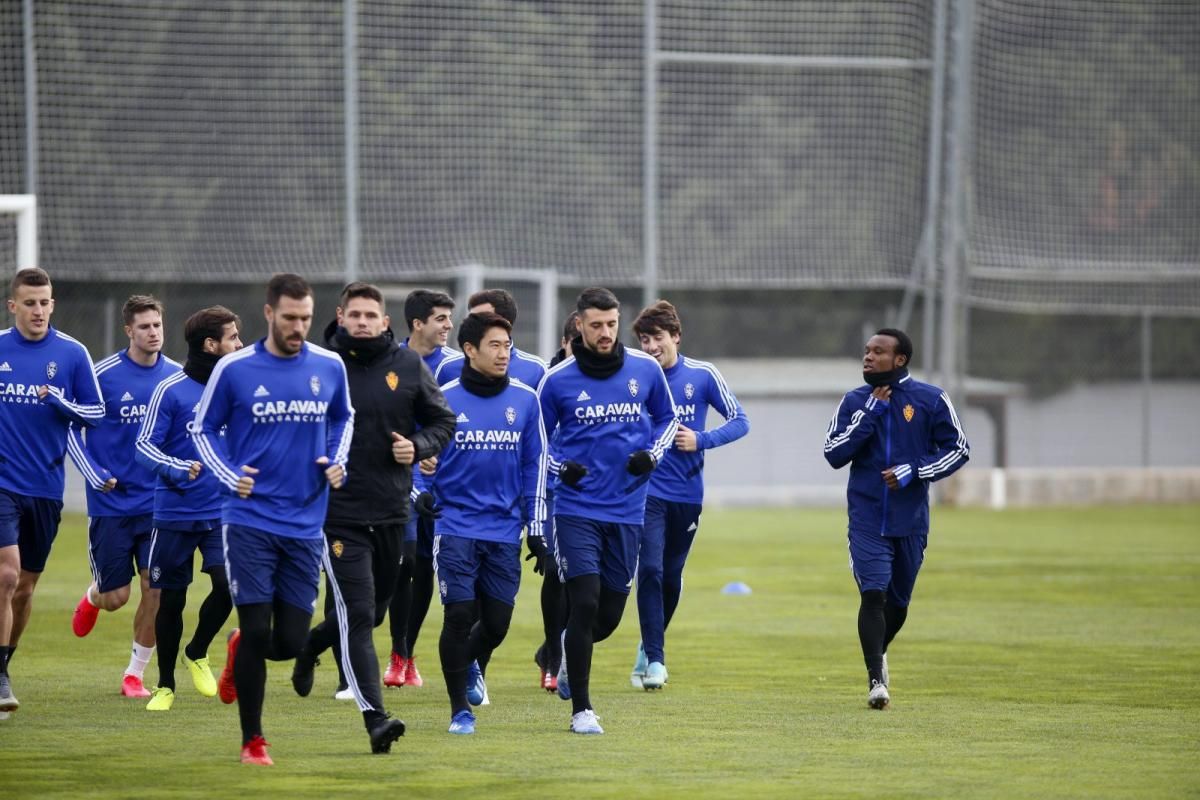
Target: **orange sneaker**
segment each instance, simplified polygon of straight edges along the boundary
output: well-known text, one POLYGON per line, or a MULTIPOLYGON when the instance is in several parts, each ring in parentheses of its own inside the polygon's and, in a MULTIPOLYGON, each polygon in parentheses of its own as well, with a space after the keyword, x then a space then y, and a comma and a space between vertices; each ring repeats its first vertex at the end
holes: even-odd
POLYGON ((415 664, 415 658, 408 658, 407 661, 404 681, 404 685, 418 687, 423 686, 423 680, 415 664))
POLYGON ((270 746, 261 735, 256 735, 248 742, 243 745, 241 756, 241 763, 253 765, 272 766, 274 763, 267 752, 267 748, 270 746))
POLYGON ((81 637, 87 636, 95 626, 100 612, 100 608, 92 604, 88 597, 88 593, 86 590, 83 596, 75 608, 72 619, 72 628, 76 636, 81 637))
POLYGON ((121 693, 124 697, 143 698, 148 698, 152 695, 144 686, 142 678, 135 675, 126 674, 123 679, 121 693))
POLYGON ((407 659, 400 656, 396 653, 392 652, 390 657, 389 664, 385 672, 383 682, 385 686, 398 688, 404 686, 407 659))
MULTIPOLYGON (((218 695, 223 703, 232 705, 237 699, 237 691, 234 676, 234 663, 240 639, 240 629, 234 629, 229 635, 227 645, 227 659, 218 681, 218 695)), ((261 763, 259 762, 245 762, 247 752, 243 749, 243 763, 261 763)), ((269 756, 266 763, 270 763, 269 756)), ((265 751, 262 752, 265 758, 265 751)), ((257 737, 260 742, 261 737, 257 737)))

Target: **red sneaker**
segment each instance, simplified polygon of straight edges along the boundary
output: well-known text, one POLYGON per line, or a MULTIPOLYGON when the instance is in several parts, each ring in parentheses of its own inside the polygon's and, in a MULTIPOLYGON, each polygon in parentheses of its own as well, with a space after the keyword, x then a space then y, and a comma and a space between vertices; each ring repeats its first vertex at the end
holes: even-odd
POLYGON ((121 693, 124 697, 143 698, 151 697, 151 693, 144 687, 142 678, 135 675, 126 674, 123 679, 121 693))
POLYGON ((543 669, 541 672, 541 687, 549 693, 557 693, 557 672, 550 672, 543 669))
POLYGON ((407 686, 419 687, 423 686, 423 680, 415 664, 415 658, 408 658, 407 660, 404 682, 407 686))
POLYGON ((72 619, 72 627, 76 636, 81 637, 87 636, 95 626, 101 608, 92 604, 88 597, 88 593, 86 590, 83 596, 75 608, 72 619))
POLYGON ((267 748, 270 746, 261 735, 256 735, 248 742, 243 746, 241 754, 241 763, 255 765, 270 766, 274 763, 267 752, 267 748))
MULTIPOLYGON (((233 704, 237 699, 237 691, 234 676, 234 663, 240 639, 240 629, 234 629, 229 635, 227 645, 227 657, 226 662, 218 681, 218 694, 222 702, 226 704, 233 704)), ((264 763, 256 761, 246 762, 246 749, 243 748, 243 763, 264 763)), ((261 752, 267 764, 271 763, 269 757, 265 757, 265 751, 261 752)), ((255 739, 265 744, 259 736, 255 739)), ((250 747, 255 740, 245 746, 250 747)))
POLYGON ((390 658, 389 664, 385 672, 383 682, 385 686, 398 688, 404 686, 407 659, 398 655, 397 653, 392 652, 390 658))

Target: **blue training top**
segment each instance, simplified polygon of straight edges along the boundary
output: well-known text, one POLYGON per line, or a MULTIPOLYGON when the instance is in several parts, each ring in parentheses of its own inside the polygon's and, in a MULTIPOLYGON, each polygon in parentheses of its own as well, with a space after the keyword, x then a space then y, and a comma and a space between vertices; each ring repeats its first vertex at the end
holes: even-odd
POLYGON ((659 466, 652 474, 648 494, 672 502, 702 504, 704 491, 703 473, 705 450, 725 445, 746 435, 750 427, 748 417, 716 368, 710 363, 684 357, 680 354, 675 364, 665 371, 680 423, 696 433, 697 452, 683 452, 672 445, 659 466), (709 406, 719 411, 726 420, 724 424, 710 431, 704 431, 709 406))
POLYGON ((154 509, 155 473, 135 459, 135 443, 155 388, 163 379, 180 371, 181 365, 160 353, 153 366, 145 367, 132 360, 125 349, 95 363, 95 373, 106 402, 106 415, 97 426, 83 433, 76 424, 70 429, 69 454, 86 481, 88 513, 92 517, 120 517, 150 514, 154 509), (109 492, 101 491, 104 484, 112 475, 117 478, 117 485, 109 492))
POLYGON ((102 392, 94 374, 92 361, 85 347, 78 341, 50 326, 45 337, 36 341, 25 339, 15 327, 0 331, 0 489, 26 496, 62 500, 65 481, 63 462, 71 423, 92 427, 104 417, 105 409, 102 392), (38 398, 38 388, 49 386, 45 401, 38 398))
POLYGON ((219 360, 206 386, 194 425, 194 440, 204 464, 227 490, 221 520, 293 538, 320 538, 330 489, 318 458, 328 457, 330 464, 345 465, 353 433, 353 414, 344 364, 337 354, 305 341, 297 357, 281 358, 268 352, 263 339, 219 360), (252 494, 246 499, 236 496, 236 486, 243 474, 243 465, 257 469, 252 494))

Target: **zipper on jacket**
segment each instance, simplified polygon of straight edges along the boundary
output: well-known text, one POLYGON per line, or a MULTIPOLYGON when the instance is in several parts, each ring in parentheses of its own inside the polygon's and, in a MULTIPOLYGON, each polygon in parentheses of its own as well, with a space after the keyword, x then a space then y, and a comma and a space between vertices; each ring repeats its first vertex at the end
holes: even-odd
MULTIPOLYGON (((891 466, 890 447, 890 428, 891 416, 889 407, 885 412, 885 469, 891 466)), ((881 537, 886 535, 887 521, 888 500, 890 489, 884 481, 884 490, 881 519, 881 526, 880 533, 881 537)))

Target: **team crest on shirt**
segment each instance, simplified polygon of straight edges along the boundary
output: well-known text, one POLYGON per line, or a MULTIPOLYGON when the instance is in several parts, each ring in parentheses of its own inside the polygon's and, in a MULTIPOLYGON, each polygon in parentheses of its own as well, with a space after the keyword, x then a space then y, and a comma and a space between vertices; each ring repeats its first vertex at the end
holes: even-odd
POLYGON ((393 393, 397 388, 399 383, 398 375, 393 371, 389 371, 385 377, 386 384, 393 393))
POLYGON ((627 386, 631 397, 637 397, 639 390, 639 382, 635 379, 629 379, 627 386))
POLYGON ((158 582, 161 578, 161 567, 155 566, 151 571, 151 578, 154 582, 158 582))
POLYGON ((685 385, 684 390, 685 397, 689 400, 692 399, 695 391, 695 386, 690 382, 685 385))
POLYGON ((57 373, 58 367, 57 363, 54 361, 50 361, 46 366, 46 374, 48 379, 53 379, 57 373))
POLYGON ((910 423, 915 415, 915 408, 910 404, 906 404, 903 409, 903 415, 906 421, 910 423))
POLYGON ((510 406, 505 409, 505 417, 507 424, 511 425, 515 424, 516 418, 516 410, 510 406))
POLYGON ((316 375, 311 375, 309 386, 314 396, 320 395, 321 385, 320 378, 316 375))
POLYGON ((331 550, 335 558, 340 558, 344 551, 344 546, 343 542, 339 540, 336 540, 331 543, 331 550))
POLYGON ((439 583, 439 590, 442 597, 445 598, 448 593, 448 588, 447 584, 445 580, 441 580, 439 583))

